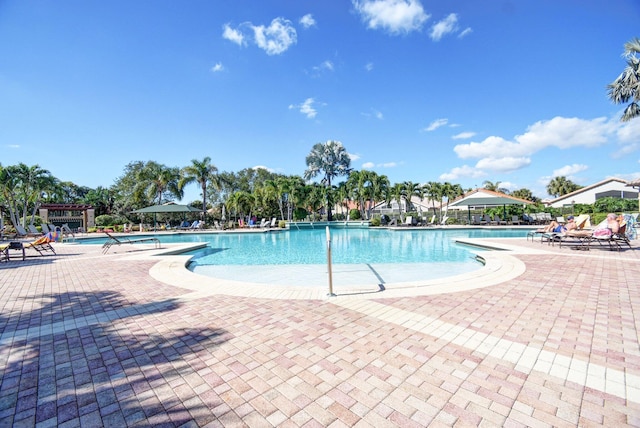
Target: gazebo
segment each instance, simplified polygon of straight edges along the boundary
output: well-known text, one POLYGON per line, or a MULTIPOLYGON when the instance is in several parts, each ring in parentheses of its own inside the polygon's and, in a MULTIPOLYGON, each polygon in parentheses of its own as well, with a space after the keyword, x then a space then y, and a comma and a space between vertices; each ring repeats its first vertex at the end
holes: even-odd
POLYGON ((471 221, 471 208, 483 208, 501 206, 503 207, 503 218, 506 218, 506 205, 527 205, 532 203, 531 201, 519 198, 500 192, 493 191, 483 188, 479 188, 474 190, 470 191, 451 202, 448 206, 451 207, 467 207, 469 217, 469 221, 471 221))

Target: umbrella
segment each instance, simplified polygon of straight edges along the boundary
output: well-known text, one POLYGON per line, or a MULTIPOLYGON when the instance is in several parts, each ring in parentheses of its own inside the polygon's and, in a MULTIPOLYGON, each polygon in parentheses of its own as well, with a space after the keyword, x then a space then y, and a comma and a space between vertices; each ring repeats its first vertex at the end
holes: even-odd
POLYGON ((180 205, 173 203, 169 203, 167 204, 159 205, 155 205, 147 207, 132 211, 132 213, 142 214, 149 213, 154 213, 154 231, 156 226, 156 213, 177 213, 196 212, 200 212, 201 210, 188 205, 180 205))

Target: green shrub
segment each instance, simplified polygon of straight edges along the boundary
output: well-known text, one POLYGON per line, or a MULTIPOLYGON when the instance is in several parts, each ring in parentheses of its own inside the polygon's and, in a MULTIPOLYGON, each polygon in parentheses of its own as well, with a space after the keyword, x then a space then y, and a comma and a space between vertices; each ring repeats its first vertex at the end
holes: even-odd
POLYGON ((293 211, 294 220, 298 221, 303 220, 308 216, 308 213, 306 209, 298 207, 293 211))
POLYGON ((284 220, 279 220, 278 223, 278 227, 280 228, 284 228, 282 229, 286 228, 286 221, 284 220))
POLYGON ((349 212, 349 216, 350 220, 357 220, 361 219, 361 214, 359 210, 357 209, 351 209, 349 212))
POLYGON ((115 223, 115 218, 114 216, 105 214, 106 215, 100 215, 95 218, 95 222, 97 226, 104 226, 111 225, 115 223))
POLYGON ((370 226, 375 227, 376 227, 380 226, 381 222, 381 220, 379 216, 374 216, 370 221, 370 226))

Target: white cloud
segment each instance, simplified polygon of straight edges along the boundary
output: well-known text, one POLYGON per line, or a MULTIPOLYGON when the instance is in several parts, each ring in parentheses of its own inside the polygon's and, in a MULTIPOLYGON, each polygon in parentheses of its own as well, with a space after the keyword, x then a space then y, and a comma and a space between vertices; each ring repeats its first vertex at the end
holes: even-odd
POLYGON ((480 160, 476 163, 476 168, 502 172, 511 172, 519 169, 523 167, 527 166, 531 163, 531 159, 528 157, 508 157, 492 158, 488 157, 480 160))
POLYGON ((430 38, 435 41, 439 41, 442 37, 448 34, 456 31, 458 27, 457 23, 458 21, 457 15, 455 13, 451 13, 444 19, 440 21, 433 25, 431 29, 430 38))
POLYGON ((619 128, 617 124, 604 118, 598 118, 590 120, 575 118, 556 117, 547 121, 540 121, 530 126, 524 134, 518 135, 511 141, 498 136, 491 136, 482 141, 456 145, 453 150, 461 159, 474 158, 480 159, 479 164, 486 168, 492 166, 501 172, 508 166, 510 170, 519 163, 522 168, 530 163, 530 156, 540 151, 550 147, 565 149, 573 147, 594 147, 606 144, 619 128))
POLYGON ((620 149, 613 154, 614 159, 626 156, 640 149, 640 142, 638 139, 638 135, 640 135, 640 119, 635 119, 627 122, 619 122, 619 127, 616 132, 620 147, 620 149))
POLYGON ((477 134, 474 132, 463 132, 452 136, 452 139, 467 139, 471 138, 477 134))
POLYGON ((297 42, 297 34, 295 29, 291 24, 291 22, 283 18, 275 18, 268 27, 260 26, 253 26, 255 41, 258 46, 264 50, 269 55, 276 55, 285 52, 289 47, 297 42))
POLYGON ((368 117, 373 117, 379 120, 383 120, 384 118, 383 113, 377 110, 373 109, 371 109, 371 113, 362 113, 363 116, 368 117))
POLYGON ((334 71, 334 66, 333 62, 329 60, 325 60, 319 65, 315 66, 312 68, 313 72, 313 76, 315 77, 319 76, 322 72, 327 71, 331 72, 334 71))
POLYGON ((275 170, 262 165, 257 165, 251 168, 254 170, 262 169, 272 173, 276 171, 275 170))
POLYGON ((269 55, 277 55, 282 53, 289 49, 292 45, 297 43, 297 33, 291 22, 284 18, 279 17, 272 20, 271 24, 267 28, 263 25, 254 25, 250 23, 244 23, 234 29, 228 24, 223 25, 223 38, 231 41, 241 46, 246 46, 249 40, 253 41, 258 47, 262 49, 269 55))
POLYGON ((462 38, 466 36, 472 32, 473 30, 469 27, 466 28, 466 29, 459 33, 458 38, 462 38))
POLYGON ((425 22, 429 19, 430 15, 425 12, 419 0, 352 0, 355 9, 360 15, 362 19, 370 29, 383 29, 394 35, 404 33, 420 30, 425 22))
POLYGON ((570 165, 567 165, 553 171, 552 173, 552 177, 557 177, 561 176, 570 177, 577 173, 587 170, 588 166, 581 164, 574 164, 570 165))
POLYGON ((381 168, 393 168, 398 166, 399 164, 396 162, 390 162, 380 163, 376 164, 372 162, 367 162, 362 164, 362 168, 365 169, 371 169, 376 167, 381 168))
POLYGON ((477 178, 483 177, 487 175, 484 171, 478 169, 467 165, 464 165, 460 167, 456 167, 452 169, 448 173, 444 173, 439 176, 439 179, 443 181, 451 181, 456 180, 462 177, 477 178))
POLYGON ((209 70, 215 73, 216 72, 220 72, 224 70, 224 66, 220 63, 217 63, 209 70))
POLYGON ((228 40, 241 46, 245 46, 246 42, 244 37, 241 31, 231 28, 229 24, 225 24, 223 27, 223 38, 228 40))
POLYGON ((374 67, 374 66, 372 62, 368 62, 370 63, 365 64, 365 70, 368 71, 372 71, 374 67))
POLYGON ((308 118, 310 119, 314 118, 317 114, 317 112, 313 106, 316 101, 312 98, 307 98, 302 104, 298 105, 289 105, 289 109, 297 109, 308 118))
POLYGON ((437 119, 430 123, 425 129, 425 131, 433 131, 447 124, 449 119, 443 118, 439 119, 437 119))
POLYGON ((355 161, 360 159, 361 156, 357 154, 347 152, 347 154, 349 157, 351 161, 355 161))
POLYGON ((9 144, 4 147, 6 147, 10 149, 19 149, 21 146, 17 144, 9 144))
POLYGON ((312 14, 307 14, 300 18, 299 23, 306 29, 311 28, 309 27, 315 26, 316 22, 313 17, 312 14))

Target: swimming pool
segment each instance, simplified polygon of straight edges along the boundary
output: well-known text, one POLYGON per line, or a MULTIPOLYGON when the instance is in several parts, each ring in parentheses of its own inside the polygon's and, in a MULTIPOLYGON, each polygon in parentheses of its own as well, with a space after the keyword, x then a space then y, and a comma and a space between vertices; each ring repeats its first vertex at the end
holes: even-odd
MULTIPOLYGON (((458 244, 454 240, 463 238, 522 237, 526 235, 526 230, 519 228, 453 228, 413 229, 353 228, 331 228, 332 262, 336 280, 349 284, 368 276, 375 283, 414 281, 418 279, 436 279, 475 271, 483 267, 475 256, 480 249, 458 244)), ((185 254, 192 256, 186 267, 192 272, 221 279, 254 283, 315 286, 326 283, 327 271, 327 245, 325 228, 258 233, 185 233, 148 235, 157 237, 164 243, 207 242, 206 248, 191 251, 185 254)), ((104 239, 90 239, 87 243, 100 244, 104 239)))
MULTIPOLYGON (((456 238, 507 237, 522 236, 523 230, 450 229, 394 230, 371 228, 350 229, 336 228, 331 230, 331 243, 332 263, 337 281, 344 283, 352 283, 368 276, 379 283, 390 282, 406 282, 418 279, 434 279, 476 271, 484 266, 474 256, 478 249, 454 243, 456 238)), ((325 284, 327 276, 327 254, 326 231, 322 229, 307 229, 276 233, 217 235, 211 238, 206 249, 193 251, 188 267, 192 272, 222 279, 259 283, 315 286, 325 284)))

